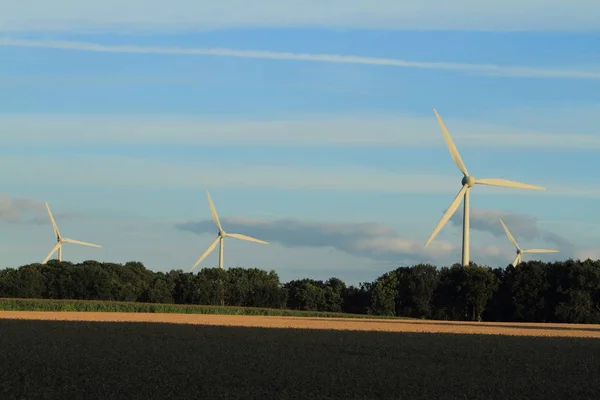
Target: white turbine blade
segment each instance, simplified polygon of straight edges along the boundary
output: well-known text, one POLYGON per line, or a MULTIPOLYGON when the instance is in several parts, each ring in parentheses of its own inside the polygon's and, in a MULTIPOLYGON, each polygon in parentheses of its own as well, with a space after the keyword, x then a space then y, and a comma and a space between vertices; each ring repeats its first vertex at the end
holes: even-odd
POLYGON ((514 268, 519 263, 521 258, 521 254, 517 254, 517 255, 514 260, 512 264, 514 268))
POLYGON ((46 264, 46 263, 57 250, 61 247, 61 243, 57 243, 53 248, 46 258, 43 260, 41 264, 46 264))
POLYGON ((242 240, 265 244, 269 244, 268 242, 264 241, 248 236, 240 234, 230 233, 226 233, 226 236, 242 240))
POLYGON ((47 201, 45 204, 53 227, 54 233, 57 238, 60 237, 60 233, 54 218, 49 205, 47 201))
POLYGON ((219 230, 219 232, 223 232, 223 230, 220 222, 215 208, 208 190, 206 190, 207 195, 211 212, 213 219, 219 230))
POLYGON ((479 184, 495 186, 513 188, 527 189, 534 190, 546 190, 545 188, 518 182, 508 180, 504 179, 494 178, 487 178, 483 179, 476 179, 475 184, 479 184))
POLYGON ((207 249, 199 258, 192 267, 190 271, 190 272, 195 269, 198 264, 215 248, 219 241, 220 237, 218 236, 207 249))
POLYGON ((504 223, 500 217, 499 220, 503 227, 506 234, 509 239, 518 250, 519 248, 519 247, 516 241, 504 223))
POLYGON ((101 246, 96 244, 89 243, 71 239, 67 238, 63 238, 63 241, 69 243, 83 245, 93 247, 101 248, 101 246))
POLYGON ((435 108, 433 108, 436 118, 444 136, 447 146, 454 161, 458 167, 464 175, 469 175, 466 167, 452 139, 442 119, 437 112, 435 108))
POLYGON ((552 253, 559 252, 559 250, 547 249, 526 249, 528 250, 523 250, 523 253, 552 253))
POLYGON ((425 246, 426 248, 433 239, 441 229, 444 225, 454 213, 459 206, 462 199, 465 193, 468 189, 468 185, 463 185, 463 186, 457 195, 452 202, 434 230, 428 240, 425 246))

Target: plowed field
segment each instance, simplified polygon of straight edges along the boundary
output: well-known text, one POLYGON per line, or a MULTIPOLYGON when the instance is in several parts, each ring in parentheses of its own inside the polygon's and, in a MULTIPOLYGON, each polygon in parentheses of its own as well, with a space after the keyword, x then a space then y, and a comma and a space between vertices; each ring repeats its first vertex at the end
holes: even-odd
POLYGON ((587 325, 551 325, 392 320, 363 320, 277 317, 170 314, 54 312, 0 312, 0 399, 103 399, 345 399, 483 399, 487 400, 546 399, 600 399, 600 327, 587 325))

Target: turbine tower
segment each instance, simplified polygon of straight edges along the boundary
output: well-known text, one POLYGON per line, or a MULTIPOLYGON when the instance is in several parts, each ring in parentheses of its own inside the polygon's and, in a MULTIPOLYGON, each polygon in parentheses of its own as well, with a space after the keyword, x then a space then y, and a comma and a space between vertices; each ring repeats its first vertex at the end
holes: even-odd
POLYGON ((470 227, 470 190, 476 184, 525 189, 538 190, 545 190, 545 188, 498 178, 493 178, 477 179, 470 175, 444 123, 434 107, 434 112, 450 153, 455 163, 464 175, 461 183, 462 187, 450 205, 427 241, 425 247, 427 247, 433 239, 458 208, 462 199, 464 199, 462 252, 462 265, 468 267, 470 255, 469 235, 470 227))
POLYGON ((517 252, 517 255, 515 259, 512 264, 514 268, 516 266, 521 262, 523 253, 551 253, 558 252, 558 250, 546 249, 530 249, 522 250, 519 246, 514 238, 501 218, 499 218, 500 223, 501 223, 508 238, 516 248, 517 252))
POLYGON ((192 267, 190 272, 207 256, 212 252, 219 242, 219 268, 223 269, 223 254, 224 237, 230 237, 242 240, 265 244, 269 244, 269 243, 252 237, 240 234, 232 233, 226 233, 223 229, 220 222, 215 208, 208 190, 206 190, 207 195, 212 217, 218 229, 217 237, 200 257, 192 267))
POLYGON ((82 245, 100 248, 102 246, 98 245, 84 242, 62 237, 55 221, 48 203, 46 202, 46 206, 53 228, 57 241, 57 243, 48 255, 42 262, 42 264, 46 264, 46 263, 55 252, 58 251, 58 260, 62 262, 62 247, 64 243, 69 243, 82 245))

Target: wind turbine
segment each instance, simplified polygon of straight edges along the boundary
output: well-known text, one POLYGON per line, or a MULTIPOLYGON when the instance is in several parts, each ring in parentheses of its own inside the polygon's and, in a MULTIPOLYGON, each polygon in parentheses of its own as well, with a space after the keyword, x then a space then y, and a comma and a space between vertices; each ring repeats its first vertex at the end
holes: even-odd
POLYGON ((499 178, 493 178, 477 179, 470 175, 444 123, 434 107, 434 112, 450 153, 455 163, 463 174, 462 183, 462 187, 450 205, 427 241, 425 246, 426 248, 440 230, 455 212, 464 198, 462 257, 462 266, 469 266, 470 247, 469 244, 470 219, 470 190, 476 184, 536 190, 545 190, 545 188, 499 178))
POLYGON ((42 264, 46 264, 46 263, 55 252, 58 251, 58 260, 62 262, 62 247, 64 243, 69 243, 82 245, 100 248, 102 246, 98 245, 84 242, 67 238, 63 238, 60 233, 49 206, 48 202, 45 202, 46 206, 53 228, 57 241, 57 243, 48 255, 42 262, 42 264))
POLYGON ((223 254, 224 237, 230 237, 242 240, 265 244, 269 244, 269 243, 252 237, 240 234, 232 233, 226 233, 223 229, 220 222, 215 208, 208 190, 206 190, 212 217, 218 229, 217 237, 200 257, 192 267, 190 271, 196 268, 197 265, 207 256, 212 252, 219 242, 219 268, 223 269, 223 254))
POLYGON ((522 254, 527 253, 551 253, 558 252, 558 250, 546 249, 530 249, 522 250, 518 245, 516 241, 501 218, 499 218, 500 223, 501 223, 508 238, 513 244, 516 248, 517 252, 517 255, 515 259, 512 264, 514 266, 518 265, 521 261, 522 257, 522 254))

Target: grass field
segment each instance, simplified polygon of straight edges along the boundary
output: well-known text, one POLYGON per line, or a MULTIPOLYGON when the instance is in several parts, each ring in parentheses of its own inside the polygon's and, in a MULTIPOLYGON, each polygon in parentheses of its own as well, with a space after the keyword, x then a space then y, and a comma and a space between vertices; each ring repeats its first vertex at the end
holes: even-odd
MULTIPOLYGON (((339 324, 364 325, 376 330, 378 326, 413 326, 431 330, 449 328, 466 331, 477 324, 429 321, 313 319, 300 318, 194 315, 180 316, 194 320, 189 324, 129 322, 53 321, 9 319, 20 316, 10 312, 1 312, 0 317, 0 398, 5 399, 93 399, 217 399, 221 398, 366 399, 597 399, 600 392, 600 340, 594 338, 493 335, 410 332, 354 331, 342 330, 339 324), (256 324, 294 325, 315 322, 334 329, 284 329, 232 326, 203 325, 201 319, 242 324, 244 320, 254 320, 256 324)), ((19 313, 21 318, 77 318, 78 314, 93 318, 95 313, 19 313)), ((584 331, 584 326, 544 326, 545 331, 568 332, 584 331)), ((150 314, 97 313, 112 318, 151 318, 150 314)), ((600 326, 586 326, 587 331, 600 336, 600 326)), ((501 325, 496 331, 516 329, 512 324, 501 325)), ((536 330, 534 324, 524 324, 522 330, 536 330)), ((176 315, 154 314, 154 320, 166 316, 174 319, 176 315)))
POLYGON ((54 300, 40 299, 0 298, 0 311, 46 311, 119 312, 146 313, 206 314, 233 315, 293 316, 300 317, 325 317, 348 318, 379 318, 400 319, 400 317, 388 317, 328 312, 306 311, 249 307, 231 307, 196 305, 186 305, 132 302, 98 301, 72 300, 54 300))

